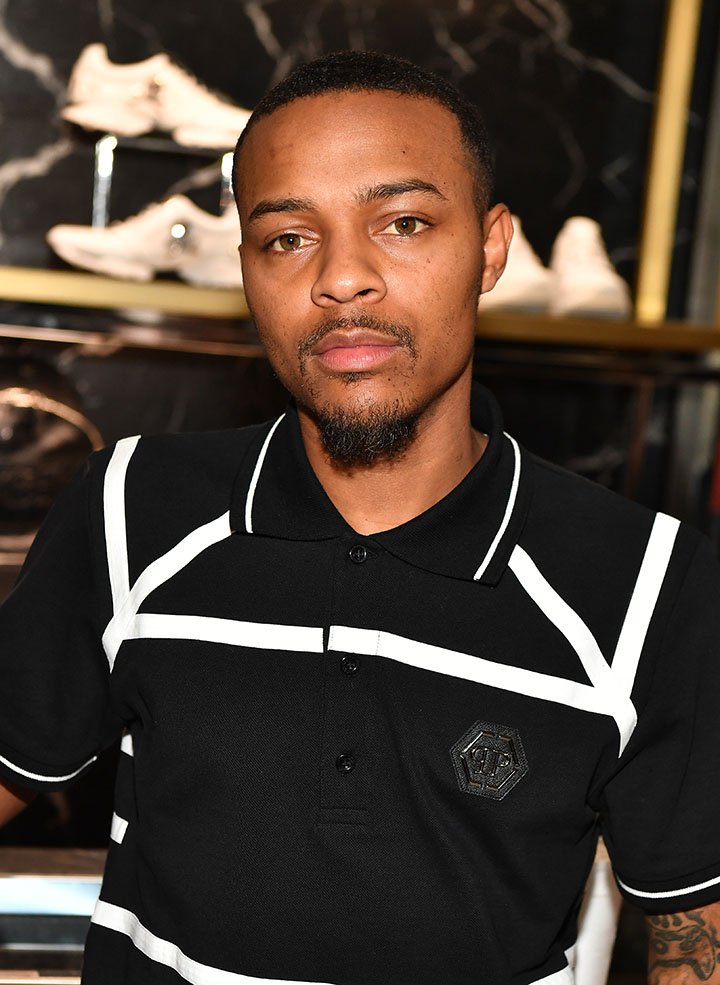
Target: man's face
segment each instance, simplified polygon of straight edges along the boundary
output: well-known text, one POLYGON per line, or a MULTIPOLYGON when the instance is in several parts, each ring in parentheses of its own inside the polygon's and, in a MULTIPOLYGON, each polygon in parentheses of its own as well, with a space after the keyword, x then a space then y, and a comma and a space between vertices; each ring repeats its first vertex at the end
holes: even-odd
POLYGON ((241 252, 245 290, 258 330, 275 371, 299 404, 313 415, 340 414, 346 421, 384 413, 423 412, 469 372, 488 225, 478 215, 474 174, 455 116, 432 100, 383 92, 349 92, 301 98, 259 121, 249 134, 240 156, 238 187, 243 239, 241 252))

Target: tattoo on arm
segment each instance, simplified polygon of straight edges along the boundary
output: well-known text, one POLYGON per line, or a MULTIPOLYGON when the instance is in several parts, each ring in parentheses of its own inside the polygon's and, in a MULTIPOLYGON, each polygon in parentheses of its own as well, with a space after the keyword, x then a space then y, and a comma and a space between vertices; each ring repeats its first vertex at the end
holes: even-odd
POLYGON ((710 981, 716 971, 720 974, 720 941, 715 927, 704 910, 700 909, 681 913, 647 916, 649 932, 649 985, 661 985, 666 979, 661 969, 681 969, 685 973, 682 979, 671 979, 689 983, 710 981))

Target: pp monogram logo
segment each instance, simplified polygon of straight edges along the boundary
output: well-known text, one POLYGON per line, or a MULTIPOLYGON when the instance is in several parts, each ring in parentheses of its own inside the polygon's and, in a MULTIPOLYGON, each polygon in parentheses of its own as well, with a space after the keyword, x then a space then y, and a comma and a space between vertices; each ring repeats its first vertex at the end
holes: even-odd
POLYGON ((502 800, 528 772, 528 765, 518 730, 512 727, 478 721, 450 750, 460 787, 463 791, 496 800, 502 800))

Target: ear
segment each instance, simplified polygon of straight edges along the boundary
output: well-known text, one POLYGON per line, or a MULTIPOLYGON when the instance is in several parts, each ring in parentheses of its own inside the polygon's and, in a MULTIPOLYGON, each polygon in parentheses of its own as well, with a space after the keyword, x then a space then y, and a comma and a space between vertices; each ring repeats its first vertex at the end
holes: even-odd
POLYGON ((481 293, 486 293, 494 287, 504 270, 506 265, 508 253, 513 234, 513 225, 509 210, 504 204, 499 203, 487 212, 483 220, 484 252, 485 263, 482 278, 481 293))

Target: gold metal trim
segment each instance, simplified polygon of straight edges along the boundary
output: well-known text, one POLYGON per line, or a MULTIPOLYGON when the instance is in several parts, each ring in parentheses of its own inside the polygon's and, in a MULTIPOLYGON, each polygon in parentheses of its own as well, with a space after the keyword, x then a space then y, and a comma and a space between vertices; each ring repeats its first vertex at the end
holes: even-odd
MULTIPOLYGON (((476 334, 479 340, 536 344, 568 345, 584 349, 594 348, 627 350, 641 352, 655 351, 690 352, 702 353, 720 350, 720 327, 687 323, 683 321, 665 322, 661 325, 640 325, 634 322, 595 318, 561 318, 544 315, 514 315, 487 312, 478 319, 476 334)), ((482 361, 482 350, 478 357, 482 361)))
POLYGON ((0 404, 27 409, 36 409, 62 419, 73 425, 78 430, 85 434, 94 450, 98 450, 104 446, 105 442, 99 431, 91 421, 81 413, 73 408, 48 396, 42 392, 21 387, 11 387, 0 390, 0 404))
POLYGON ((687 119, 690 103, 703 0, 668 0, 666 27, 652 137, 640 247, 636 299, 636 317, 639 322, 650 325, 662 322, 666 316, 670 277, 687 130, 687 119))
POLYGON ((0 266, 0 299, 6 300, 69 305, 80 307, 126 309, 146 309, 175 314, 244 319, 250 317, 243 290, 198 287, 166 281, 159 281, 148 283, 121 280, 89 273, 6 266, 0 266))
POLYGON ((166 351, 247 358, 260 358, 265 356, 265 350, 259 342, 239 341, 199 336, 194 338, 182 336, 164 328, 121 326, 106 333, 78 329, 54 328, 40 328, 33 326, 0 324, 0 339, 6 338, 34 342, 45 342, 80 346, 86 353, 94 355, 111 355, 120 349, 141 349, 153 351, 166 351))
MULTIPOLYGON (((477 319, 477 338, 491 341, 570 345, 582 348, 614 348, 639 351, 664 350, 691 352, 720 351, 720 326, 694 325, 683 321, 667 322, 660 326, 640 326, 634 322, 581 318, 560 318, 544 315, 486 313, 477 319)), ((239 358, 265 358, 265 352, 259 342, 213 334, 212 328, 193 337, 179 335, 169 328, 145 328, 121 325, 107 333, 59 327, 45 328, 0 323, 0 340, 4 338, 78 346, 87 354, 108 355, 122 349, 138 349, 179 352, 239 358)))

